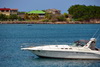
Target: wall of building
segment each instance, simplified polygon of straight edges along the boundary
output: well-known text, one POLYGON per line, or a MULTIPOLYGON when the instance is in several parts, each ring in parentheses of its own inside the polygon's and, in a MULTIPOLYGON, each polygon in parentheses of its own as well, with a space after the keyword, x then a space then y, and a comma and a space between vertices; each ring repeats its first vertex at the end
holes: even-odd
POLYGON ((18 10, 19 9, 15 9, 5 8, 0 8, 0 14, 10 15, 13 14, 17 14, 18 10))

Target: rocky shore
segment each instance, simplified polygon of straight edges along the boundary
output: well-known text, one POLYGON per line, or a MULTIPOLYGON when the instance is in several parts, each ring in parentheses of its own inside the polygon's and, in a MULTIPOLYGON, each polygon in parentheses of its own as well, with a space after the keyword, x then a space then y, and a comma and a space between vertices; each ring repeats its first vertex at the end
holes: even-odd
POLYGON ((64 21, 50 22, 40 22, 28 21, 0 21, 0 24, 100 24, 100 20, 98 21, 93 20, 89 21, 72 21, 68 22, 64 21))

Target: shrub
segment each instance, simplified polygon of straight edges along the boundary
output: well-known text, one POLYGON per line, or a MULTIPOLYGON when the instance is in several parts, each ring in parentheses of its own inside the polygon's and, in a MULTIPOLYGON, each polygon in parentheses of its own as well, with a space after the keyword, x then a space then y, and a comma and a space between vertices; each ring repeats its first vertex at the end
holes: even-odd
POLYGON ((58 21, 66 21, 66 20, 65 16, 62 15, 57 17, 58 21))
POLYGON ((48 19, 44 19, 44 20, 41 21, 43 22, 49 22, 49 20, 48 19))

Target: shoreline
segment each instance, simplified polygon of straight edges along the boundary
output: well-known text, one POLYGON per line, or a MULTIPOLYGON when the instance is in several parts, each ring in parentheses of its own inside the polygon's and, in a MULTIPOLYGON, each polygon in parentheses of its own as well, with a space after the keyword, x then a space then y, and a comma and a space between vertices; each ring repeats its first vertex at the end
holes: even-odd
POLYGON ((39 22, 29 21, 0 21, 0 24, 100 24, 100 21, 94 21, 90 22, 84 21, 80 22, 82 21, 73 21, 69 22, 63 21, 51 22, 41 22, 37 21, 39 22))

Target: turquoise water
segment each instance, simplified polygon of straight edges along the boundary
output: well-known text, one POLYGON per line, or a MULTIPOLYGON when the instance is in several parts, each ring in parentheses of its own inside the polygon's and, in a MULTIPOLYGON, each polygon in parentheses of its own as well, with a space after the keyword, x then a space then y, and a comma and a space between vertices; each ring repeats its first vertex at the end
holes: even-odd
MULTIPOLYGON (((32 26, 28 26, 27 24, 0 24, 0 67, 100 67, 100 60, 75 60, 59 59, 55 59, 43 58, 39 58, 30 52, 28 51, 22 51, 20 50, 21 46, 32 46, 41 45, 60 44, 64 44, 71 43, 77 40, 84 39, 89 40, 93 35, 96 31, 98 29, 100 29, 100 24, 32 24, 32 26)), ((97 47, 99 47, 100 49, 100 36, 97 41, 97 47)), ((96 37, 100 34, 100 30, 95 36, 96 37)))

